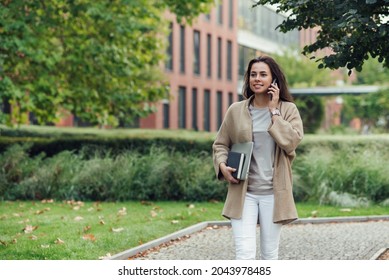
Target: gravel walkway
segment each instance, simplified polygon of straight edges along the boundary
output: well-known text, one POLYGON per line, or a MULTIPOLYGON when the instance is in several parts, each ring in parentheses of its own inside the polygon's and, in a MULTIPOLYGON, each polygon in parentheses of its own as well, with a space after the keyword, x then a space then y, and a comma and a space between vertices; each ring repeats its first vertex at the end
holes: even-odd
MULTIPOLYGON (((284 260, 369 260, 380 250, 384 248, 389 248, 389 220, 378 220, 380 221, 352 222, 320 223, 316 224, 309 223, 287 225, 282 228, 279 255, 279 259, 284 260)), ((135 256, 133 259, 164 260, 227 260, 234 259, 234 250, 232 232, 230 226, 211 226, 182 238, 178 241, 153 248, 145 254, 135 256)), ((259 236, 259 229, 256 234, 259 236)))

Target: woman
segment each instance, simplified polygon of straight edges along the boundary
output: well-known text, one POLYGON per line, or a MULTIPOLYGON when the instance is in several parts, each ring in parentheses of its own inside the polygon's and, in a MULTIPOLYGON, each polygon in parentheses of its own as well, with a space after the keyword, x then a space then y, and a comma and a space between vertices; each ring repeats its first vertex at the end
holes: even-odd
POLYGON ((293 221, 298 218, 292 191, 292 174, 291 167, 296 148, 303 138, 303 124, 298 110, 293 101, 288 89, 284 74, 275 60, 267 56, 261 56, 251 60, 248 65, 244 80, 243 94, 246 100, 232 104, 227 112, 213 144, 213 160, 217 177, 229 182, 228 191, 222 215, 231 220, 236 252, 236 259, 256 259, 256 223, 260 223, 260 259, 278 259, 278 249, 282 225, 293 221), (248 179, 240 181, 232 177, 233 168, 226 165, 228 152, 234 143, 243 143, 254 141, 254 146, 249 169, 248 179))

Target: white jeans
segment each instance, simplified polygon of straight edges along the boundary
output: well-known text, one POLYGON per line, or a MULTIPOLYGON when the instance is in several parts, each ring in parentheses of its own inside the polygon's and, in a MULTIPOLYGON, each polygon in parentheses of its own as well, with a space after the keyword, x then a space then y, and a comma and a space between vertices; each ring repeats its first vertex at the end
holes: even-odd
POLYGON ((273 223, 274 195, 254 195, 247 192, 245 200, 241 219, 231 219, 232 229, 235 243, 236 259, 256 259, 256 227, 259 216, 260 226, 260 259, 267 260, 274 260, 278 259, 278 252, 281 229, 282 225, 273 223))

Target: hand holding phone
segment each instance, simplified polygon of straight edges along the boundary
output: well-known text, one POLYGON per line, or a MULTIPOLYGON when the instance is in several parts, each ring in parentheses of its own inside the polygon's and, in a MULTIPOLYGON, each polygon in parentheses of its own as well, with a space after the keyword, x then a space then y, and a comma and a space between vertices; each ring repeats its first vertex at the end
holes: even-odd
MULTIPOLYGON (((271 84, 271 86, 275 85, 277 82, 276 78, 275 80, 274 78, 271 84)), ((273 95, 270 93, 269 94, 269 99, 272 100, 273 95)))

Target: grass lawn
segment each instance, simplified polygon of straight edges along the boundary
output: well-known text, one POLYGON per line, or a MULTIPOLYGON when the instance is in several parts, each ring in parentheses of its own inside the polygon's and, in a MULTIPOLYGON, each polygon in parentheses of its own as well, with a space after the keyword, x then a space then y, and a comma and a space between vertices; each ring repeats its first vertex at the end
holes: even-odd
MULTIPOLYGON (((88 260, 98 259, 108 254, 112 255, 155 239, 200 222, 214 220, 223 220, 220 214, 223 206, 222 202, 208 203, 160 202, 141 202, 101 203, 66 201, 62 202, 42 201, 23 201, 9 202, 0 202, 0 259, 15 260, 60 260, 64 259, 73 260, 88 260)), ((389 213, 389 207, 372 206, 368 208, 348 209, 342 209, 330 206, 319 206, 315 204, 298 204, 298 211, 301 218, 313 216, 319 217, 346 216, 384 215, 389 213)))

